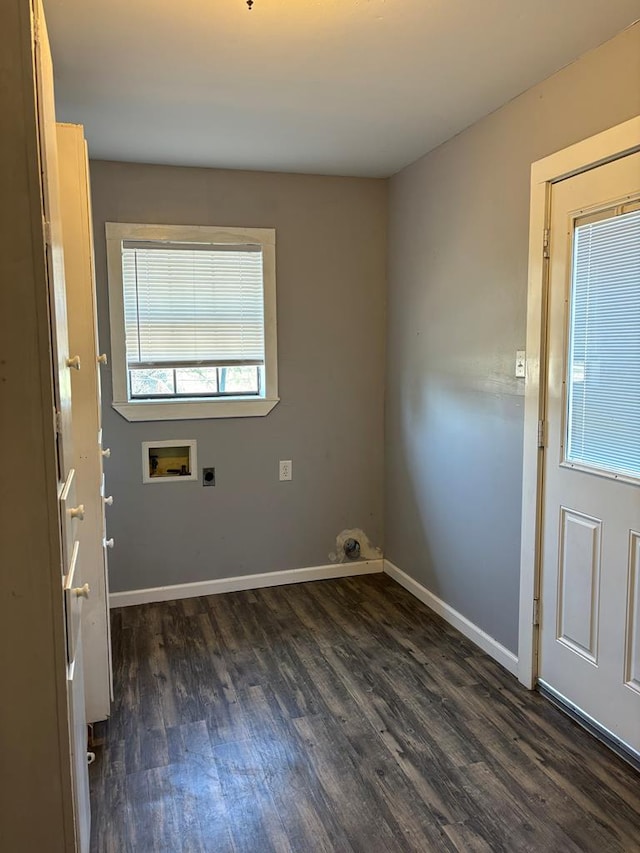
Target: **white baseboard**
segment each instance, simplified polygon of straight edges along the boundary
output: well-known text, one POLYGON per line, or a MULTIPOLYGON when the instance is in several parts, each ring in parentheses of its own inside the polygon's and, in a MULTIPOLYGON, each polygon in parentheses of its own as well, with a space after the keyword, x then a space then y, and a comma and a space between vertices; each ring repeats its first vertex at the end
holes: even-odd
POLYGON ((428 607, 436 613, 499 663, 512 674, 517 677, 518 673, 518 658, 509 650, 449 605, 389 561, 384 559, 384 572, 395 580, 428 607))
POLYGON ((341 563, 220 579, 111 593, 109 597, 109 604, 111 608, 165 601, 290 584, 383 572, 383 559, 345 563, 341 563))

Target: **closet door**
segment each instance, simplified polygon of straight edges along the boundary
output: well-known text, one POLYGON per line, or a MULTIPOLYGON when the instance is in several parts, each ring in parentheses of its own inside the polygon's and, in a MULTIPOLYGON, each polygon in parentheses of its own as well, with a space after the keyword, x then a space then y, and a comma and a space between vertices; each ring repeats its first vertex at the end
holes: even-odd
POLYGON ((78 534, 83 554, 84 576, 92 592, 85 603, 82 622, 84 667, 84 681, 87 721, 94 722, 106 719, 109 715, 112 686, 108 598, 108 578, 105 542, 105 509, 103 486, 103 460, 101 444, 100 369, 106 358, 99 353, 97 330, 95 285, 87 149, 82 125, 58 124, 57 131, 61 210, 62 218, 69 346, 80 358, 82 369, 72 375, 72 409, 76 455, 77 490, 82 494, 84 506, 84 521, 78 534))
POLYGON ((83 597, 74 593, 82 584, 82 552, 73 537, 79 522, 71 477, 74 464, 70 382, 73 365, 67 339, 63 259, 59 215, 53 82, 40 0, 1 0, 0 5, 0 98, 3 126, 0 141, 0 442, 7 458, 0 481, 0 601, 0 644, 3 654, 0 713, 0 762, 4 778, 0 798, 0 846, 3 851, 45 851, 49 853, 76 853, 88 849, 87 766, 84 698, 69 660, 79 651, 67 642, 81 636, 68 633, 66 599, 77 605, 74 612, 81 619, 83 597))
POLYGON ((77 850, 84 853, 89 851, 90 819, 87 754, 87 729, 82 671, 82 631, 83 605, 90 592, 84 575, 85 555, 79 541, 85 513, 84 496, 77 480, 74 467, 79 454, 73 440, 74 434, 71 374, 79 374, 82 365, 80 355, 70 349, 69 342, 61 213, 52 61, 41 0, 37 0, 34 10, 34 48, 39 146, 51 331, 55 409, 54 415, 57 443, 59 513, 62 559, 59 594, 64 596, 66 621, 67 669, 67 704, 74 799, 74 818, 77 850))

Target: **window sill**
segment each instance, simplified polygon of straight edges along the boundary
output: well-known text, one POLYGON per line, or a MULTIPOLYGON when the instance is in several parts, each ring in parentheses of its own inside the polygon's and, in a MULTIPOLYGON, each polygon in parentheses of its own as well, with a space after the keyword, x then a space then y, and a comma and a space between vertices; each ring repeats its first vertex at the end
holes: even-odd
POLYGON ((122 417, 131 422, 140 421, 180 420, 251 417, 264 417, 279 403, 279 398, 264 398, 254 399, 233 398, 213 401, 181 400, 122 402, 113 402, 112 406, 122 417))

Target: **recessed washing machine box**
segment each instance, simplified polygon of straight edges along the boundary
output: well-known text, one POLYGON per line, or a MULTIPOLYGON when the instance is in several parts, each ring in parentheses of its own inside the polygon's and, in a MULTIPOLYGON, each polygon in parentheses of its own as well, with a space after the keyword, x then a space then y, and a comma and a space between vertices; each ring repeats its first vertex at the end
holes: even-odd
POLYGON ((142 442, 142 471, 144 483, 193 481, 198 479, 197 468, 197 440, 176 440, 142 442))

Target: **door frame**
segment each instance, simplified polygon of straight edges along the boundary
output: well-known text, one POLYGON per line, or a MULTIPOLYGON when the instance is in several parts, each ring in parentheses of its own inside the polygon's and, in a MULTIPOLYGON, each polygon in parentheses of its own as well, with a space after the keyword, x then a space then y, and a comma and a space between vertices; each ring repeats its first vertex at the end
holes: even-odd
POLYGON ((539 636, 538 613, 541 573, 543 482, 545 443, 549 262, 548 239, 551 209, 551 192, 553 184, 636 152, 640 151, 640 115, 535 162, 531 165, 531 183, 527 309, 522 506, 518 661, 518 680, 531 690, 537 682, 539 636))

